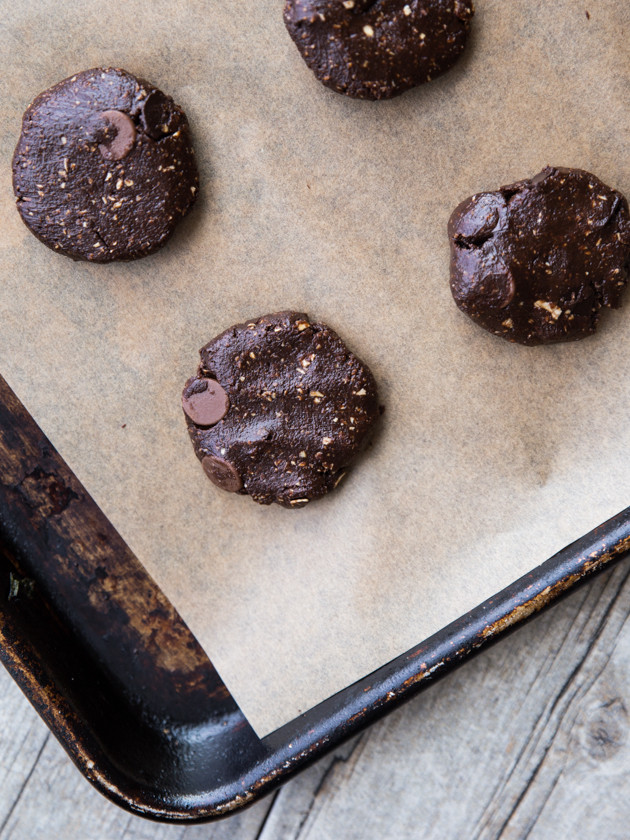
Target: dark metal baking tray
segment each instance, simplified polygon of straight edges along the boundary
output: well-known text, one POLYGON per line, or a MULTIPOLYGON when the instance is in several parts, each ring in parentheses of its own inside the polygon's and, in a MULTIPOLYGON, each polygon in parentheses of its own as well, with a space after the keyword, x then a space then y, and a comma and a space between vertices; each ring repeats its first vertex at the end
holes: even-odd
POLYGON ((394 708, 630 550, 630 509, 623 511, 439 633, 264 738, 258 738, 190 631, 0 376, 0 658, 85 776, 106 796, 132 812, 160 820, 197 821, 224 816, 266 794, 344 740, 394 708))

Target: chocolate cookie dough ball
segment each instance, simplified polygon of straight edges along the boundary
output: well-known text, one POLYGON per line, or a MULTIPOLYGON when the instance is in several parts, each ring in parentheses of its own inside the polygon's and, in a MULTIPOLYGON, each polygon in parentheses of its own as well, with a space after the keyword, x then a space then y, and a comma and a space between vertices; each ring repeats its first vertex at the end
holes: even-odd
POLYGON ((360 99, 385 99, 398 95, 411 88, 429 81, 451 68, 463 51, 474 12, 472 0, 369 0, 287 0, 284 12, 285 24, 306 63, 322 83, 336 91, 360 99))
POLYGON ((451 290, 458 307, 485 329, 512 342, 529 345, 578 340, 596 332, 601 307, 620 307, 623 290, 627 284, 630 259, 630 215, 627 201, 620 193, 606 186, 593 175, 581 170, 548 167, 535 177, 491 192, 474 195, 456 208, 449 222, 449 235, 451 243, 451 290))
POLYGON ((379 413, 376 384, 370 371, 328 326, 310 322, 306 314, 288 311, 269 315, 228 329, 201 349, 200 370, 184 387, 182 403, 194 449, 211 481, 226 491, 249 495, 260 504, 276 503, 291 508, 301 507, 335 488, 369 440, 379 413))
POLYGON ((13 159, 13 183, 18 209, 28 228, 49 247, 75 259, 103 262, 138 259, 155 251, 167 241, 180 219, 192 208, 198 189, 198 175, 187 119, 181 108, 154 86, 120 69, 95 68, 72 76, 39 95, 28 108, 23 118, 22 131, 13 159))

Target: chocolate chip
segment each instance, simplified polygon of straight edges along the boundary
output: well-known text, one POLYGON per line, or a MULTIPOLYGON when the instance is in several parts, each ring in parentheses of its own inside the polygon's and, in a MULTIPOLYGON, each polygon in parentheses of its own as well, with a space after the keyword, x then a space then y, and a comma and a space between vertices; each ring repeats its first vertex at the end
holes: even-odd
MULTIPOLYGON (((371 7, 375 6, 377 0, 354 0, 353 5, 349 5, 344 4, 345 8, 355 13, 359 14, 363 14, 368 11, 371 7)), ((345 1, 348 3, 348 0, 345 1)))
POLYGON ((108 110, 101 113, 101 116, 112 130, 111 138, 99 144, 99 150, 103 158, 107 160, 121 160, 129 153, 135 143, 136 133, 135 125, 129 115, 121 111, 113 110, 108 110))
POLYGON ((157 140, 169 132, 172 114, 172 110, 170 106, 169 99, 160 90, 154 90, 144 101, 142 106, 141 119, 143 129, 152 139, 157 140))
MULTIPOLYGON (((546 168, 534 176, 530 180, 530 184, 535 186, 541 183, 549 177, 554 171, 550 168, 546 168)), ((559 167, 555 169, 557 172, 566 171, 559 167)))
POLYGON ((480 297, 484 298, 486 305, 493 305, 503 309, 509 305, 513 300, 516 292, 516 287, 514 279, 509 269, 502 271, 487 275, 483 282, 480 292, 480 297))
POLYGON ((500 219, 499 211, 494 196, 484 196, 472 206, 470 212, 458 232, 457 239, 458 244, 465 248, 481 247, 492 235, 500 219))
POLYGON ((216 424, 225 416, 229 408, 229 399, 225 391, 219 383, 209 378, 193 378, 186 385, 182 394, 182 406, 185 413, 196 425, 208 427, 216 424))
POLYGON ((236 469, 228 462, 216 456, 208 455, 202 459, 202 466, 207 476, 216 486, 228 492, 235 493, 242 489, 242 481, 236 469))

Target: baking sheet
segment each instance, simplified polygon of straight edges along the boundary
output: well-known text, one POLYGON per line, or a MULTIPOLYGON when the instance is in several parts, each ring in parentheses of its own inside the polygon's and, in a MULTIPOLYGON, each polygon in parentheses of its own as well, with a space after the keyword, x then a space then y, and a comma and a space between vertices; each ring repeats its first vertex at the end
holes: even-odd
POLYGON ((546 348, 516 348, 483 332, 457 311, 449 295, 446 223, 455 204, 472 193, 533 175, 547 164, 583 167, 630 195, 629 6, 624 0, 598 0, 589 10, 574 0, 478 0, 473 35, 466 57, 445 77, 389 103, 355 102, 323 89, 306 68, 282 25, 282 0, 191 2, 121 0, 67 4, 30 0, 2 5, 0 49, 4 59, 0 103, 0 371, 195 633, 257 732, 263 735, 427 637, 629 503, 630 312, 605 313, 600 335, 578 344, 546 348), (214 490, 192 454, 178 400, 183 383, 196 369, 198 347, 232 323, 288 307, 328 322, 373 369, 387 410, 377 444, 336 493, 300 511, 269 508, 214 490), (24 108, 39 91, 81 69, 99 65, 121 66, 158 84, 186 109, 193 129, 203 183, 200 204, 163 252, 133 264, 102 266, 77 264, 50 251, 27 232, 13 207, 10 162, 24 108))

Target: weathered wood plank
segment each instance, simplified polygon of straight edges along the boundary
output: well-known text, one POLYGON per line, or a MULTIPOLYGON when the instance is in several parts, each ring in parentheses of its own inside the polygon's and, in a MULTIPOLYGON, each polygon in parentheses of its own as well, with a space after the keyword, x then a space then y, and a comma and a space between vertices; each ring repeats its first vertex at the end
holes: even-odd
POLYGON ((29 785, 43 749, 52 736, 25 699, 19 688, 9 677, 4 670, 0 667, 0 836, 23 796, 30 797, 29 785))
POLYGON ((627 769, 630 765, 627 710, 630 706, 630 563, 626 561, 468 664, 250 810, 221 823, 205 826, 162 826, 133 817, 107 802, 83 780, 5 673, 0 670, 0 840, 229 840, 369 840, 391 836, 401 840, 542 840, 607 838, 626 840, 630 821, 630 799, 627 795, 627 769))

